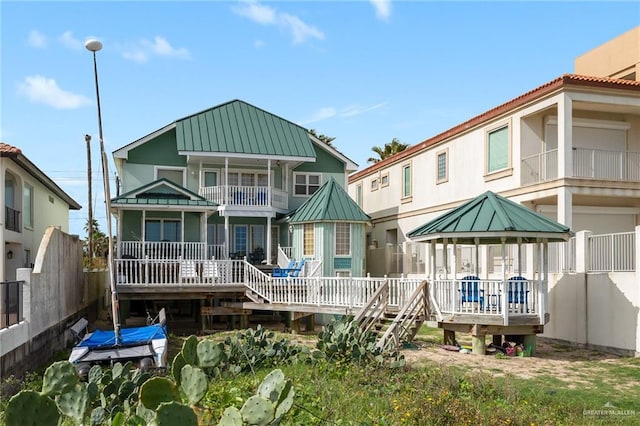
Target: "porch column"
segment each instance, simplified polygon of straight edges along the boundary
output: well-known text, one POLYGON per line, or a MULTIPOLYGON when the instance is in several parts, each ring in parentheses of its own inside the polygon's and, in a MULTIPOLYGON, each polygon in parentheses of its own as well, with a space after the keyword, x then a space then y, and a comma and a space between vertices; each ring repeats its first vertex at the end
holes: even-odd
POLYGON ((273 263, 271 261, 272 257, 271 250, 272 244, 271 239, 272 241, 271 223, 272 219, 270 215, 268 218, 267 216, 267 227, 266 242, 265 253, 267 264, 270 265, 273 263))
POLYGON ((557 153, 558 157, 558 178, 573 177, 573 155, 572 132, 572 100, 566 93, 560 96, 557 106, 558 118, 557 129, 558 149, 557 153))
POLYGON ((480 271, 479 264, 479 258, 480 260, 479 251, 479 238, 475 236, 474 240, 475 248, 475 253, 474 272, 473 270, 474 275, 479 276, 480 271))
MULTIPOLYGON (((224 204, 227 205, 229 204, 229 194, 228 165, 229 167, 228 161, 228 157, 225 157, 225 161, 224 180, 225 184, 224 189, 224 204)), ((228 249, 227 251, 227 259, 228 257, 228 249)), ((226 230, 227 226, 225 226, 226 230)), ((228 238, 228 233, 227 236, 228 238)), ((229 240, 224 240, 227 241, 229 240)))
POLYGON ((502 237, 501 240, 502 269, 502 282, 501 286, 503 290, 501 299, 503 319, 503 326, 509 326, 508 297, 507 269, 506 266, 506 237, 502 237))
POLYGON ((557 221, 571 228, 572 226, 572 194, 570 190, 566 187, 560 187, 557 191, 557 201, 558 205, 557 212, 557 221))
POLYGON ((522 276, 522 238, 518 236, 517 241, 517 257, 518 265, 517 274, 518 276, 522 276))
POLYGON ((453 262, 452 269, 452 279, 455 280, 457 279, 457 239, 453 238, 452 258, 452 264, 453 262))
POLYGON ((225 235, 224 244, 224 248, 225 258, 229 260, 230 248, 230 242, 229 221, 229 216, 225 214, 224 219, 224 231, 225 235))
POLYGON ((204 245, 204 251, 201 256, 204 260, 209 258, 208 247, 208 240, 207 211, 202 211, 200 218, 200 240, 204 245))
MULTIPOLYGON (((436 242, 435 240, 431 240, 430 249, 430 261, 431 277, 432 283, 435 283, 437 275, 436 268, 436 242)), ((432 287, 433 289, 433 284, 432 287)))
MULTIPOLYGON (((267 200, 268 206, 272 206, 273 205, 272 198, 272 191, 271 170, 271 159, 267 159, 267 167, 268 171, 267 175, 268 179, 267 188, 267 200)), ((268 234, 269 236, 269 232, 268 230, 268 234)), ((270 263, 270 261, 267 262, 270 263)))
POLYGON ((143 246, 143 250, 144 248, 144 244, 146 240, 146 210, 142 210, 142 226, 141 235, 143 246))

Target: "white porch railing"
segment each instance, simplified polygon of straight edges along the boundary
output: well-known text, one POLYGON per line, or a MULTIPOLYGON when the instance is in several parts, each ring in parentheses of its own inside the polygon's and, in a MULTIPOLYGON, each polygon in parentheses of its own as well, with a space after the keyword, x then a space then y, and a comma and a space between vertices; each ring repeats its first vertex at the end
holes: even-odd
POLYGON ((114 259, 117 286, 138 285, 152 286, 157 285, 176 285, 183 286, 206 285, 243 284, 245 280, 245 265, 249 264, 242 260, 224 260, 164 259, 153 259, 148 257, 143 259, 114 259))
POLYGON ((222 186, 200 187, 199 194, 207 199, 220 205, 230 205, 242 207, 272 207, 284 210, 288 209, 288 195, 285 191, 273 187, 261 186, 220 185, 222 186))
POLYGON ((523 185, 525 185, 556 179, 558 167, 557 158, 557 150, 552 150, 523 158, 521 162, 521 181, 523 185))
POLYGON ((597 179, 612 180, 635 181, 640 181, 640 152, 596 150, 596 149, 574 148, 573 165, 575 177, 597 179))
POLYGON ((540 282, 535 280, 517 280, 504 282, 503 280, 474 280, 450 279, 448 280, 436 280, 431 286, 431 290, 440 311, 443 315, 450 314, 477 314, 507 317, 518 314, 537 315, 544 315, 543 308, 541 302, 546 295, 541 293, 542 286, 540 282))
POLYGON ((144 242, 140 241, 119 241, 117 244, 117 257, 127 259, 141 259, 145 258, 154 259, 177 259, 181 257, 184 259, 206 259, 207 249, 206 243, 198 242, 156 242, 148 241, 144 242))
POLYGON ((635 232, 629 232, 625 233, 620 233, 600 235, 592 235, 588 237, 588 263, 587 268, 588 272, 609 272, 618 271, 623 272, 635 270, 635 258, 636 254, 635 239, 635 232))
MULTIPOLYGON (((615 180, 636 182, 640 181, 640 152, 622 151, 612 151, 583 148, 573 148, 573 177, 591 179, 615 180)), ((525 157, 521 161, 521 181, 523 185, 532 184, 558 178, 558 153, 556 149, 525 157)))
POLYGON ((278 246, 277 263, 280 268, 286 268, 290 261, 292 257, 292 247, 286 247, 278 246))

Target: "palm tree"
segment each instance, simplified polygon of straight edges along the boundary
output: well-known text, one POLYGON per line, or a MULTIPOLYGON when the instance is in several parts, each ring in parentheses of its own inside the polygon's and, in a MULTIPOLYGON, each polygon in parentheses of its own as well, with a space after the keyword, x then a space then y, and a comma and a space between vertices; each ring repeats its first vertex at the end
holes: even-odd
POLYGON ((401 143, 397 138, 393 138, 391 142, 385 144, 383 148, 376 146, 372 147, 372 151, 378 154, 378 158, 371 157, 366 161, 369 163, 376 163, 399 153, 405 150, 410 145, 401 143))
POLYGON ((325 143, 330 146, 333 146, 331 141, 335 140, 335 137, 330 137, 323 134, 318 135, 315 129, 310 129, 309 132, 312 135, 325 143))

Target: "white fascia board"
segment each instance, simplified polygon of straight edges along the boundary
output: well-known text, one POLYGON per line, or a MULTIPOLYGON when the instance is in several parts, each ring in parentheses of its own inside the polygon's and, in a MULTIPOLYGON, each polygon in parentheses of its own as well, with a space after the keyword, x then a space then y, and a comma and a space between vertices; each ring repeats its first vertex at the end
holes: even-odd
MULTIPOLYGON (((545 239, 562 239, 566 241, 571 237, 570 233, 552 233, 530 232, 530 233, 514 231, 509 231, 505 232, 484 232, 480 234, 476 233, 434 234, 421 237, 411 238, 411 241, 419 242, 423 241, 442 240, 447 239, 449 244, 454 244, 454 239, 461 240, 466 240, 479 238, 482 246, 482 239, 491 238, 499 239, 503 237, 509 240, 513 240, 519 237, 530 239, 534 238, 539 241, 543 241, 545 239)), ((508 244, 513 244, 509 242, 508 244)))
POLYGON ((257 154, 252 154, 217 152, 184 151, 178 151, 178 154, 191 157, 200 157, 223 158, 255 159, 259 159, 279 161, 306 162, 314 162, 316 161, 315 157, 304 157, 284 156, 257 154))
POLYGON ((358 169, 358 165, 336 149, 329 145, 323 142, 317 138, 310 134, 309 135, 311 139, 317 146, 343 161, 345 164, 345 171, 354 171, 358 169))
POLYGON ((118 158, 127 159, 129 150, 133 149, 175 128, 177 124, 174 122, 143 137, 113 152, 113 157, 118 158))

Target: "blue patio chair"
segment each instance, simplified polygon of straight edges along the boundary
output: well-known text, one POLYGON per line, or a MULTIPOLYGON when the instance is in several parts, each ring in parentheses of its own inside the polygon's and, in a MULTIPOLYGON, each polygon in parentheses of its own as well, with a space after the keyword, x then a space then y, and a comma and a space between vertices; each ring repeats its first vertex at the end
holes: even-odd
POLYGON ((300 273, 303 269, 304 268, 305 260, 306 259, 302 258, 297 265, 289 275, 291 277, 298 277, 300 273))
POLYGON ((463 305, 466 303, 478 303, 481 310, 484 308, 484 289, 479 289, 479 284, 480 278, 477 276, 470 275, 462 278, 461 281, 461 287, 459 290, 461 294, 461 301, 463 305))
POLYGON ((520 276, 514 276, 508 279, 508 304, 523 304, 528 307, 528 296, 529 290, 526 289, 526 284, 527 278, 520 276))
POLYGON ((289 263, 286 268, 275 267, 272 271, 272 277, 277 277, 279 278, 288 277, 290 272, 294 270, 295 268, 296 263, 295 259, 291 259, 289 263))

